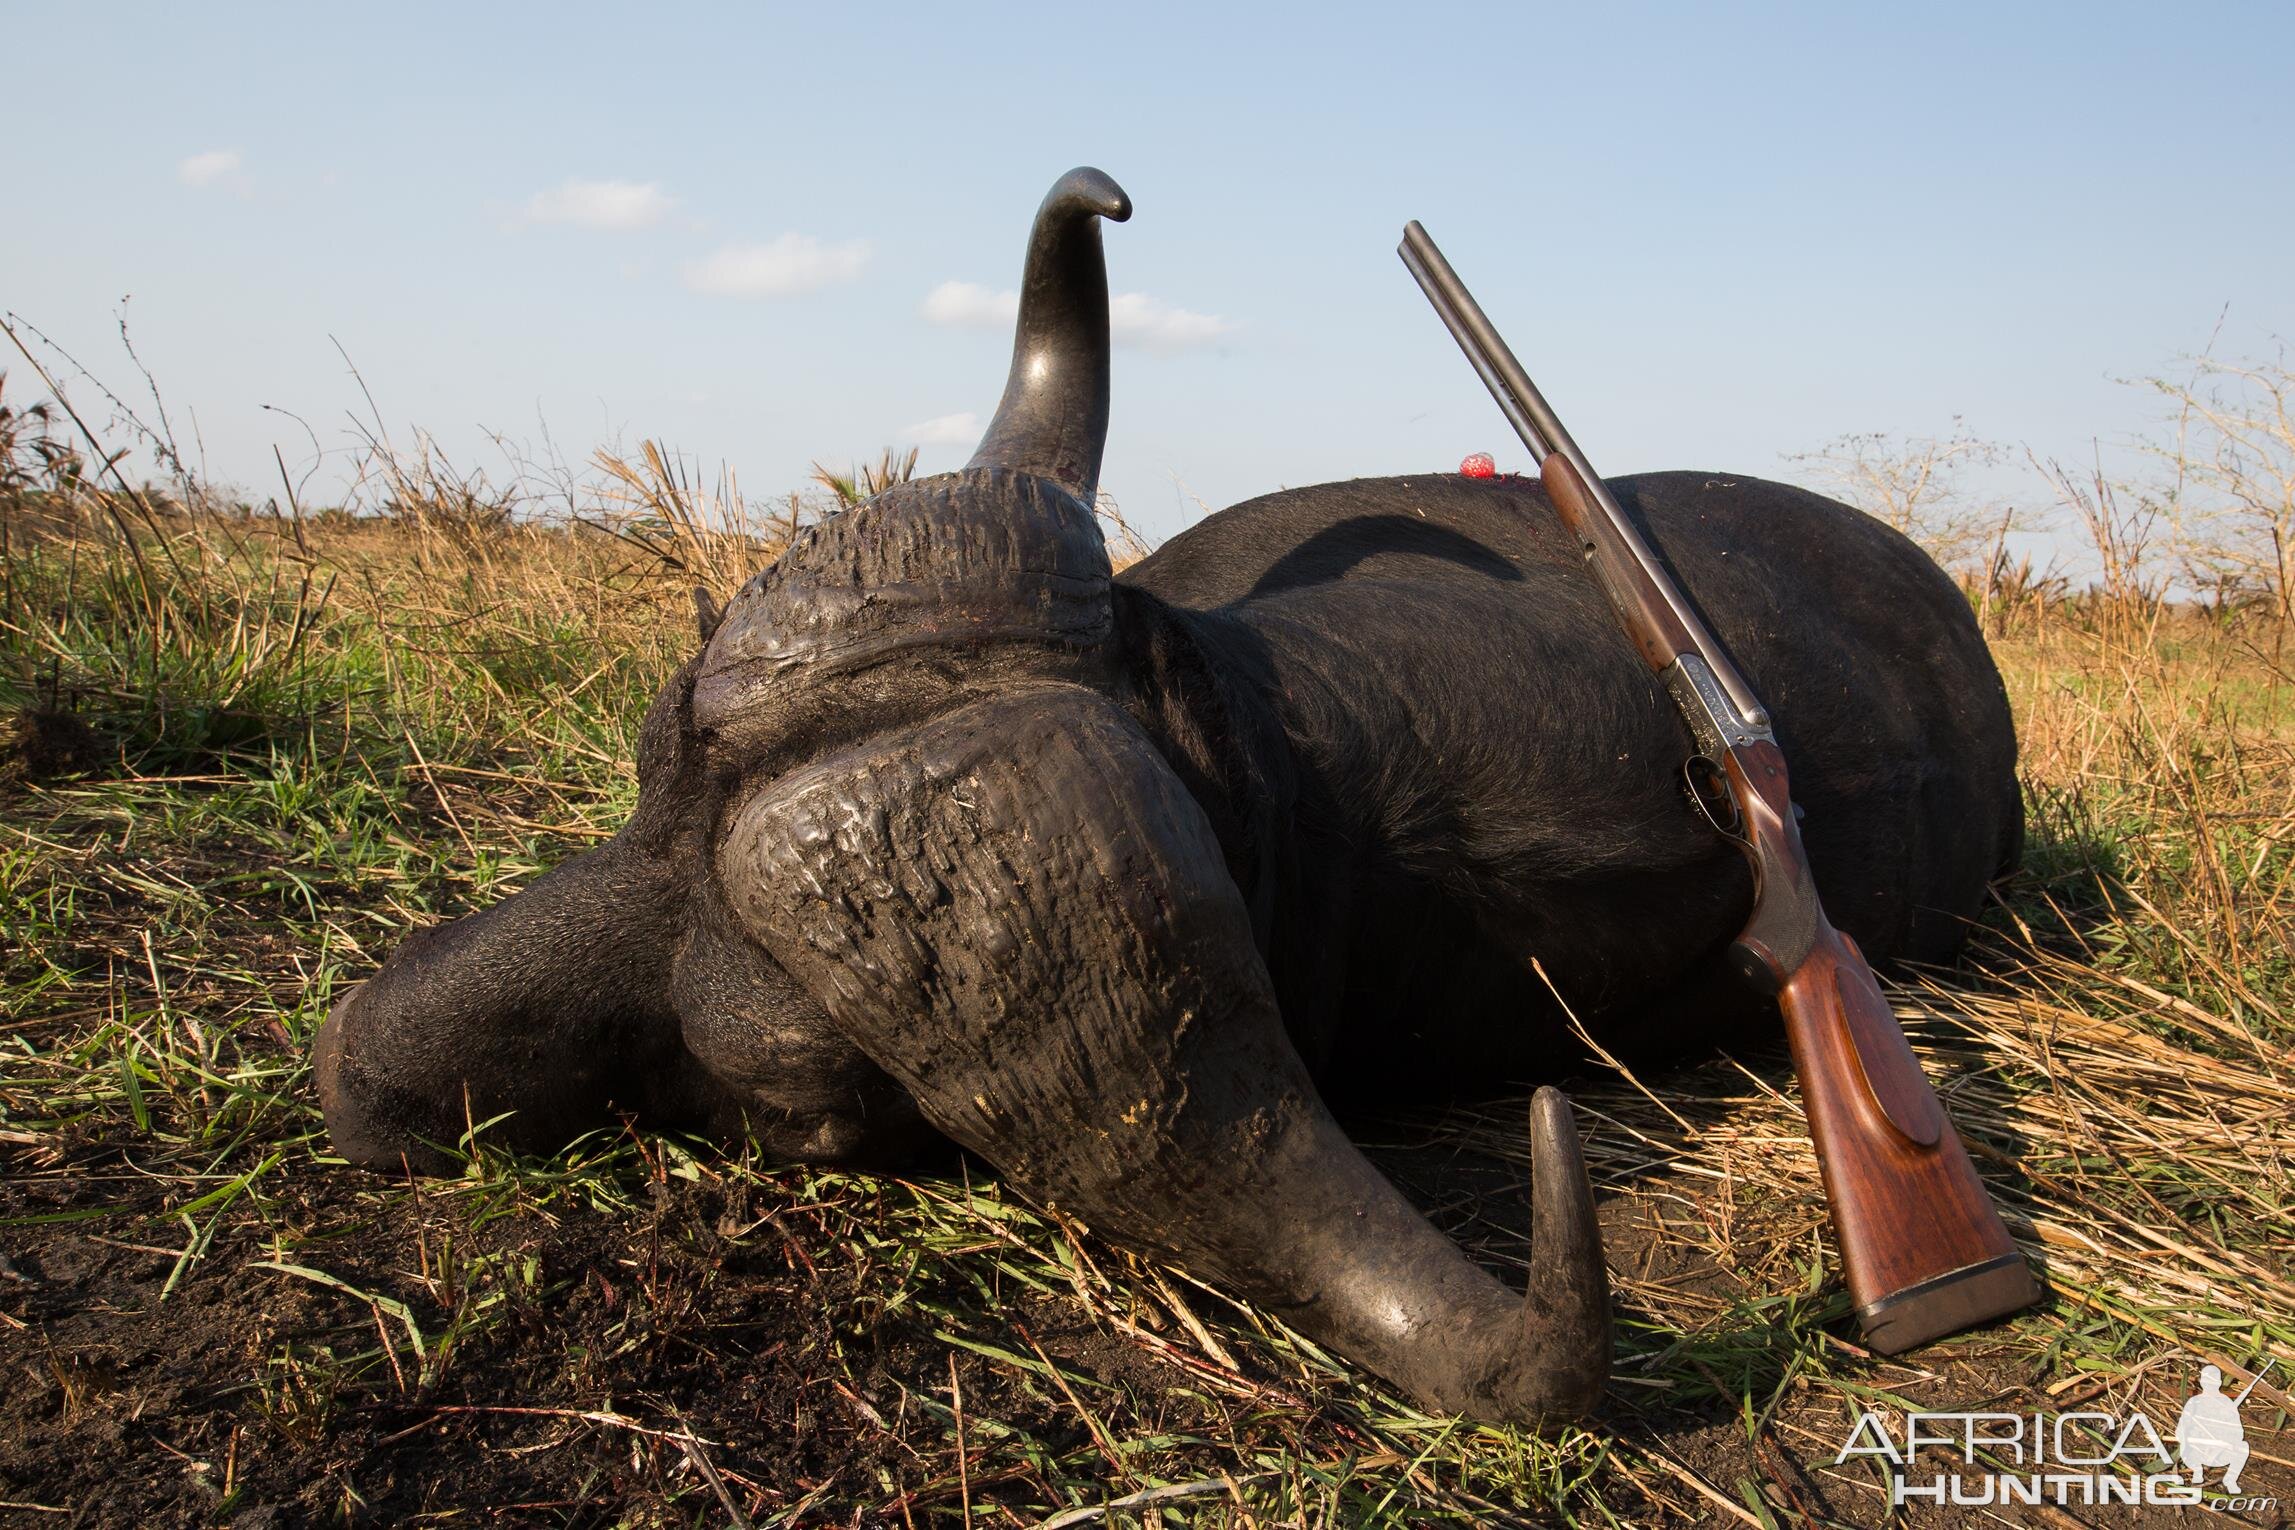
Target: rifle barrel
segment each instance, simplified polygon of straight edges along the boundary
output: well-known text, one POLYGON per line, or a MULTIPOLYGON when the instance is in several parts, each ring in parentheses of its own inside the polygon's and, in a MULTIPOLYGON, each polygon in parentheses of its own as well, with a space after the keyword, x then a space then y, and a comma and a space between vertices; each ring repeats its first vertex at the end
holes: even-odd
POLYGON ((1452 333, 1498 399, 1501 408, 1541 464, 1548 451, 1559 450, 1590 484, 1598 479, 1567 430, 1433 240, 1414 219, 1406 225, 1400 253, 1452 333))
POLYGON ((1536 462, 1557 451, 1575 469, 1622 542, 1690 636, 1735 711, 1748 727, 1769 727, 1769 712, 1689 603, 1634 524, 1570 434, 1483 309, 1417 219, 1402 226, 1402 260, 1467 359, 1536 462))
POLYGON ((1416 220, 1407 223, 1398 253, 1512 426, 1540 464, 1549 453, 1559 453, 1576 471, 1629 554, 1642 567, 1715 676, 1730 705, 1746 725, 1759 729, 1770 726, 1767 712, 1694 609, 1688 606, 1671 576, 1662 569, 1644 539, 1423 226, 1416 220))
MULTIPOLYGON (((1552 450, 1552 439, 1538 417, 1522 401, 1525 396, 1543 400, 1431 239, 1415 220, 1408 225, 1400 252, 1403 260, 1469 362, 1532 454, 1534 463, 1541 463, 1552 450), (1504 355, 1504 370, 1493 352, 1504 355)), ((1554 420, 1550 406, 1541 410, 1546 420, 1554 420)))

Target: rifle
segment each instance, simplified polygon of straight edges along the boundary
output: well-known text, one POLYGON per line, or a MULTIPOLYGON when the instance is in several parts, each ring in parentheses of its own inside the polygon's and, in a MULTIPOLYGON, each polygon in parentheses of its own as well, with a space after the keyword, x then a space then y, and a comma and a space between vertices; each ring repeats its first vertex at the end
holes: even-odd
POLYGON ((1684 769, 1692 799, 1715 829, 1744 852, 1756 881, 1752 914, 1728 951, 1736 975, 1779 1003, 1852 1297, 1869 1347, 1889 1355, 2037 1302, 2040 1289, 1985 1190, 1855 942, 1826 920, 1802 845, 1788 775, 1768 714, 1422 227, 1412 221, 1399 253, 1540 467, 1546 494, 1587 560, 1645 664, 1659 677, 1688 725, 1695 751, 1684 769))

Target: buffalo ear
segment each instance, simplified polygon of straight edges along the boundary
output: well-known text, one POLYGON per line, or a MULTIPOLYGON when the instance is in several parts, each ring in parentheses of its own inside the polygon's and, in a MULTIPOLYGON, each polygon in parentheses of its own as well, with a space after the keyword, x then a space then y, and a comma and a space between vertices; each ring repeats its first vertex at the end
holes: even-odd
POLYGON ((723 619, 723 609, 706 587, 697 585, 691 590, 701 644, 706 645, 710 642, 723 619))

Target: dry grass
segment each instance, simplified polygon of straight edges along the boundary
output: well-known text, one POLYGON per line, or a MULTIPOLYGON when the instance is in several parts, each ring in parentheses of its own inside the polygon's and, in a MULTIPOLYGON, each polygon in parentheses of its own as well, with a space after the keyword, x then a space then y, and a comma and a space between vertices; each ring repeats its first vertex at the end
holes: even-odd
MULTIPOLYGON (((335 994, 415 927, 491 901, 617 824, 634 796, 630 735, 647 698, 692 645, 691 585, 725 595, 774 551, 782 522, 655 449, 605 461, 589 527, 494 516, 468 478, 394 467, 384 517, 196 515, 115 482, 14 489, 0 559, 0 705, 27 731, 0 801, 0 1257, 0 1372, 9 1379, 0 1497, 35 1521, 152 1519, 409 1522, 481 1507, 541 1523, 1881 1523, 1880 1478, 1833 1458, 1858 1408, 2131 1406, 2171 1419, 2203 1358, 2238 1383, 2276 1356, 2247 1413, 2260 1484, 2289 1498, 2286 1378, 2295 1370, 2295 1275, 2288 1236, 2295 1136, 2295 699, 2276 624, 2122 600, 2004 599, 1989 613, 2021 720, 2034 832, 2031 865, 1979 933, 1975 965, 1898 989, 1899 1012, 2056 1300, 2013 1323, 1888 1362, 1854 1344, 1811 1158, 1780 1055, 1724 1059, 1666 1078, 1580 1081, 1623 1316, 1619 1378, 1601 1419, 1550 1441, 1423 1415, 1269 1319, 965 1177, 884 1178, 762 1169, 743 1156, 626 1132, 525 1161, 474 1142, 461 1179, 393 1185, 331 1161, 310 1096, 303 1050, 335 994)), ((1494 1265, 1520 1258, 1520 1110, 1391 1123, 1384 1152, 1494 1265)))

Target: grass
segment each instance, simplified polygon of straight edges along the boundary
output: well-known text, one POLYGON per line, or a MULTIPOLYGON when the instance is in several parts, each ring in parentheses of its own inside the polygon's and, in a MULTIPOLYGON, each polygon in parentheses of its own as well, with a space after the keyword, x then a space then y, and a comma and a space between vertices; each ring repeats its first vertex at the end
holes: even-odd
MULTIPOLYGON (((634 798, 633 731, 647 699, 692 644, 691 583, 726 591, 772 544, 728 493, 652 452, 607 474, 628 490, 614 535, 487 515, 414 514, 426 484, 402 478, 393 516, 238 518, 100 486, 0 495, 0 710, 19 730, 0 802, 0 1510, 29 1522, 426 1523, 473 1517, 562 1524, 1873 1524, 1885 1518, 1876 1470, 1834 1458, 1861 1408, 2137 1409, 2171 1421, 2205 1359, 2238 1384, 2276 1357, 2246 1410, 2256 1484, 2290 1498, 2287 1373, 2295 1368, 2295 970, 2295 692, 2273 624, 2128 603, 2042 601, 1990 613, 2022 725, 2034 847, 1959 971, 1918 974, 1892 996, 2003 1207, 2056 1294, 2043 1310, 1892 1362, 1859 1349, 1782 1055, 1725 1058, 1667 1077, 1578 1080, 1621 1310, 1619 1372, 1601 1417, 1552 1439, 1425 1415, 1270 1318, 1018 1201, 962 1165, 914 1179, 767 1167, 749 1155, 623 1129, 542 1160, 501 1153, 474 1121, 460 1176, 412 1183, 351 1171, 330 1156, 307 1078, 306 1047, 333 999, 415 927, 489 903, 617 825, 634 798)), ((1495 1267, 1520 1263, 1524 1114, 1512 1106, 1381 1125, 1379 1149, 1451 1229, 1495 1267)))

